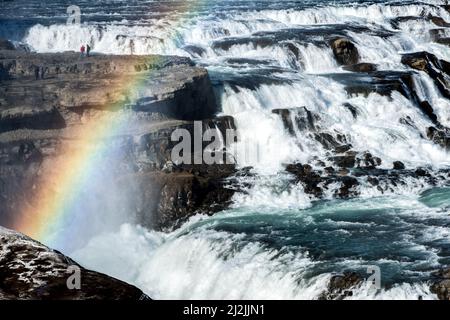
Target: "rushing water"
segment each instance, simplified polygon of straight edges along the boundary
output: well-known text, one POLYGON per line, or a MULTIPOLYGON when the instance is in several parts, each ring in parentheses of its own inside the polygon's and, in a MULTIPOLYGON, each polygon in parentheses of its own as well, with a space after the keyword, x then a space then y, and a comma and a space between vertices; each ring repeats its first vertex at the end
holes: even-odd
MULTIPOLYGON (((183 55, 208 68, 224 113, 234 117, 243 142, 263 146, 258 162, 238 158, 239 166, 253 166, 257 176, 252 188, 245 194, 236 195, 232 208, 211 218, 196 217, 176 232, 165 234, 145 230, 138 226, 123 225, 118 232, 100 234, 83 247, 70 254, 87 266, 135 284, 155 298, 315 299, 324 291, 331 274, 347 270, 360 271, 363 275, 369 266, 381 267, 382 291, 374 292, 363 286, 352 298, 434 298, 427 283, 431 271, 450 263, 450 188, 433 188, 417 181, 408 181, 384 195, 370 186, 360 185, 362 197, 350 200, 315 201, 305 194, 302 188, 288 183, 289 177, 281 173, 284 164, 299 161, 305 163, 324 158, 327 150, 298 132, 295 136, 288 135, 279 117, 272 113, 272 109, 306 106, 320 116, 320 127, 344 134, 355 150, 367 150, 383 160, 382 167, 391 168, 393 161, 402 160, 408 168, 426 166, 437 169, 449 166, 450 156, 446 151, 423 137, 431 123, 410 100, 395 91, 390 98, 375 93, 349 96, 336 75, 347 74, 337 64, 326 41, 328 34, 345 35, 354 41, 363 61, 377 64, 380 70, 403 71, 408 70, 401 62, 401 53, 427 51, 450 62, 449 47, 433 43, 428 31, 437 27, 427 19, 406 20, 393 27, 392 21, 398 17, 434 15, 450 21, 450 13, 438 6, 442 1, 246 1, 78 1, 83 14, 81 26, 64 26, 66 6, 72 1, 55 1, 47 3, 18 0, 7 4, 0 12, 0 35, 24 44, 37 52, 54 52, 78 49, 81 43, 89 42, 96 53, 130 54, 132 39, 134 52, 183 55), (356 119, 342 106, 350 102, 361 114, 356 119), (399 119, 412 119, 412 127, 399 119)), ((450 127, 450 102, 442 97, 430 78, 424 73, 415 73, 414 78, 416 92, 432 104, 441 123, 450 127)))

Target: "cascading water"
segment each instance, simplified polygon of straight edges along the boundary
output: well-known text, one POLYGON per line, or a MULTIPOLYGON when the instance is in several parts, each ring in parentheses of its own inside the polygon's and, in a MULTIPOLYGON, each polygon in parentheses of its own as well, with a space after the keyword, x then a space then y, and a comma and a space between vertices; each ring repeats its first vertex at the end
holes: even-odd
MULTIPOLYGON (((240 135, 236 154, 239 167, 252 166, 254 174, 248 192, 236 194, 232 208, 210 218, 196 217, 175 232, 166 234, 149 231, 130 224, 122 225, 119 232, 106 232, 90 239, 88 244, 68 253, 88 267, 105 272, 137 285, 154 298, 223 299, 315 299, 325 290, 332 273, 347 270, 366 271, 368 266, 376 265, 381 268, 383 289, 374 293, 364 286, 354 293, 353 298, 435 298, 426 282, 432 270, 450 263, 449 203, 450 191, 444 186, 432 189, 424 182, 406 178, 401 185, 391 186, 391 192, 381 192, 361 179, 359 197, 351 200, 332 200, 333 188, 327 194, 328 201, 320 201, 308 195, 284 170, 285 165, 297 162, 314 164, 319 159, 330 165, 328 150, 299 127, 290 135, 279 115, 272 110, 304 107, 318 116, 317 125, 331 135, 341 134, 355 150, 369 152, 382 160, 380 168, 391 169, 393 161, 401 161, 410 169, 428 165, 436 170, 450 166, 450 155, 445 149, 426 138, 426 128, 434 124, 416 105, 414 101, 396 90, 390 94, 348 92, 346 78, 350 73, 339 66, 328 43, 330 35, 344 36, 354 41, 363 62, 376 64, 381 71, 410 72, 401 61, 403 53, 427 51, 444 60, 450 60, 448 47, 434 42, 428 31, 439 28, 427 17, 431 15, 450 22, 450 13, 440 6, 444 1, 361 1, 360 5, 345 1, 266 1, 217 1, 200 4, 195 12, 178 17, 176 10, 171 14, 154 2, 151 12, 139 15, 133 6, 128 7, 126 1, 117 1, 120 5, 100 14, 86 2, 80 1, 89 11, 87 22, 79 26, 61 25, 61 19, 43 15, 23 26, 23 30, 5 28, 0 35, 20 41, 39 52, 77 50, 81 42, 88 41, 96 53, 130 54, 131 39, 136 54, 172 54, 190 56, 194 61, 207 67, 215 84, 224 114, 234 116, 240 135), (238 157, 248 145, 259 147, 258 157, 238 157), (345 105, 351 105, 357 113, 356 118, 345 105), (399 17, 418 17, 407 20, 399 17)), ((441 125, 450 126, 450 102, 442 96, 432 79, 424 72, 414 72, 412 76, 417 97, 431 103, 441 125)))

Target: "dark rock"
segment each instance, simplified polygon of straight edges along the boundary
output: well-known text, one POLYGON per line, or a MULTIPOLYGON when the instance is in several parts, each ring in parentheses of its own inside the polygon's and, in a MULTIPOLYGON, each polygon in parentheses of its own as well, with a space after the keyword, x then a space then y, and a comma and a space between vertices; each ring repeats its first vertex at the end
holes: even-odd
MULTIPOLYGON (((202 133, 209 129, 217 129, 224 139, 227 129, 235 129, 234 119, 228 116, 216 118, 217 106, 213 90, 206 69, 194 66, 188 58, 153 56, 97 56, 81 59, 77 53, 46 54, 0 51, 0 65, 9 78, 0 85, 0 198, 4 205, 0 206, 0 225, 11 226, 22 206, 28 206, 35 201, 36 189, 41 188, 42 181, 55 174, 51 169, 66 156, 61 150, 77 150, 81 145, 95 148, 97 143, 104 143, 107 150, 116 150, 110 183, 115 183, 127 190, 134 190, 129 200, 137 204, 126 215, 144 225, 160 229, 173 227, 199 211, 210 213, 216 212, 227 206, 234 191, 225 187, 227 178, 234 173, 234 165, 213 166, 199 165, 195 170, 172 162, 171 153, 178 141, 171 141, 172 133, 178 129, 186 130, 194 138, 194 120, 201 120, 202 133), (86 123, 106 116, 113 118, 118 114, 124 115, 126 124, 113 132, 108 132, 102 141, 86 139, 83 135, 86 123), (35 80, 34 73, 37 66, 46 68, 45 79, 35 80), (128 81, 141 81, 137 89, 122 85, 128 81), (156 186, 152 191, 151 182, 156 186)), ((223 149, 212 151, 227 163, 232 163, 224 144, 223 149)), ((202 142, 203 151, 210 142, 202 142)), ((191 163, 195 154, 189 156, 191 163)))
POLYGON ((426 169, 422 168, 418 168, 417 170, 416 168, 415 175, 418 177, 429 177, 430 175, 430 174, 426 169))
POLYGON ((433 123, 437 124, 438 122, 438 118, 434 111, 433 107, 431 105, 428 101, 423 101, 419 103, 419 105, 424 114, 428 116, 433 123))
POLYGON ((345 66, 358 64, 359 58, 359 54, 358 50, 354 44, 350 40, 346 38, 339 38, 334 40, 330 44, 337 62, 341 65, 345 65, 345 66))
POLYGON ((323 190, 319 186, 322 180, 319 174, 313 171, 311 166, 307 165, 297 164, 293 164, 286 167, 286 171, 296 176, 297 182, 301 182, 304 186, 305 192, 313 195, 319 198, 323 195, 323 190))
POLYGON ((149 300, 150 298, 137 288, 106 275, 85 269, 69 258, 56 251, 52 250, 37 242, 21 234, 0 227, 0 300, 131 300, 149 300), (68 289, 67 282, 70 276, 74 274, 68 267, 74 267, 80 270, 80 289, 68 289))
POLYGON ((433 274, 435 280, 431 287, 431 292, 435 293, 438 297, 441 300, 445 300, 449 301, 450 299, 450 268, 446 268, 448 269, 443 269, 433 274))
POLYGON ((0 109, 12 108, 20 102, 24 102, 26 107, 36 110, 41 106, 53 106, 81 113, 87 110, 111 110, 112 106, 119 109, 130 109, 156 117, 181 120, 197 120, 213 118, 219 110, 208 74, 206 69, 194 66, 189 59, 180 57, 98 55, 83 59, 76 53, 41 54, 20 52, 0 51, 0 77, 10 80, 1 85, 3 102, 0 109), (140 83, 139 88, 122 86, 127 80, 140 83), (36 80, 36 69, 44 69, 45 79, 36 80))
POLYGON ((322 76, 330 78, 344 85, 346 90, 349 95, 362 95, 367 96, 372 93, 376 93, 385 96, 391 96, 392 92, 395 91, 399 92, 407 98, 412 99, 411 93, 414 87, 414 83, 411 72, 397 71, 375 71, 370 73, 341 73, 323 74, 322 76))
POLYGON ((432 22, 436 25, 440 27, 450 27, 450 23, 446 22, 443 18, 435 16, 431 16, 431 15, 427 18, 429 18, 431 22, 432 22))
POLYGON ((313 131, 316 129, 315 124, 320 118, 315 114, 310 111, 305 107, 300 108, 282 109, 276 109, 272 110, 273 113, 279 115, 282 119, 284 125, 291 135, 295 135, 296 130, 303 131, 310 130, 308 131, 313 131))
POLYGON ((427 135, 428 139, 429 139, 443 148, 447 150, 450 150, 450 134, 449 134, 444 130, 440 130, 434 127, 429 127, 427 130, 427 135))
POLYGON ((330 160, 334 162, 338 167, 343 168, 351 168, 355 167, 356 163, 356 155, 352 154, 346 154, 348 155, 337 156, 331 157, 330 160))
POLYGON ((341 182, 341 187, 336 191, 336 195, 341 198, 345 199, 357 195, 354 191, 356 191, 351 189, 353 189, 359 185, 359 184, 358 180, 354 177, 348 176, 344 176, 339 179, 339 182, 341 182))
POLYGON ((438 59, 435 55, 427 52, 420 52, 416 53, 406 54, 402 56, 402 63, 416 70, 422 71, 427 73, 434 81, 436 85, 444 97, 450 100, 450 92, 448 88, 447 76, 450 76, 450 64, 446 61, 438 59))
POLYGON ((326 173, 331 174, 333 174, 337 171, 332 167, 327 167, 324 169, 326 173))
POLYGON ((342 68, 347 71, 354 72, 369 73, 377 71, 377 67, 375 64, 369 63, 361 63, 357 64, 345 66, 342 68))
MULTIPOLYGON (((450 173, 450 169, 442 169, 437 174, 432 174, 425 168, 418 168, 414 170, 401 169, 400 162, 395 165, 399 169, 392 170, 376 168, 373 164, 375 157, 371 157, 366 153, 362 153, 363 157, 354 152, 349 152, 347 157, 363 160, 368 159, 370 165, 361 167, 343 168, 336 169, 332 167, 327 167, 323 170, 315 170, 310 165, 294 164, 286 166, 286 171, 292 174, 296 177, 295 183, 300 183, 304 188, 305 192, 319 199, 323 197, 325 190, 329 191, 332 186, 335 197, 345 199, 358 196, 360 192, 359 186, 361 182, 366 181, 380 192, 384 193, 385 191, 394 192, 393 187, 401 185, 405 186, 407 181, 415 180, 419 186, 424 182, 432 186, 437 186, 438 182, 443 183, 448 179, 450 173)), ((375 161, 376 166, 382 161, 375 161)))
POLYGON ((184 46, 183 49, 184 50, 189 53, 193 56, 198 57, 202 57, 206 52, 207 51, 203 48, 198 46, 192 45, 186 45, 188 46, 184 46))
POLYGON ((360 158, 359 156, 356 162, 358 167, 361 168, 373 169, 381 165, 382 161, 379 157, 373 157, 369 152, 365 152, 360 158))
POLYGON ((345 103, 343 106, 348 109, 351 113, 354 119, 358 119, 356 118, 358 117, 360 113, 357 107, 354 106, 348 103, 345 103))
POLYGON ((351 150, 352 146, 353 145, 348 144, 346 145, 342 145, 338 146, 334 149, 335 153, 340 154, 340 153, 344 153, 351 150))
POLYGON ((231 199, 236 191, 228 187, 227 179, 236 172, 233 166, 218 165, 212 166, 192 165, 194 166, 183 166, 171 173, 155 172, 128 177, 120 182, 135 189, 133 202, 137 204, 140 209, 137 213, 138 223, 150 228, 160 230, 172 230, 180 225, 190 217, 197 214, 213 214, 224 209, 231 203, 231 199))
POLYGON ((0 50, 13 50, 17 49, 15 47, 10 41, 3 39, 0 38, 0 50))
POLYGON ((20 108, 8 109, 4 111, 0 111, 0 133, 3 132, 21 129, 34 129, 38 130, 53 129, 60 129, 65 128, 65 120, 57 109, 53 107, 48 107, 42 106, 36 109, 30 108, 20 108))
POLYGON ((352 272, 346 272, 341 275, 337 275, 333 276, 329 282, 327 291, 321 294, 318 300, 342 300, 347 297, 351 297, 353 294, 352 290, 356 288, 362 284, 364 280, 359 274, 352 272))
POLYGON ((399 161, 395 161, 393 164, 393 169, 396 170, 405 170, 406 167, 405 166, 403 162, 399 161))

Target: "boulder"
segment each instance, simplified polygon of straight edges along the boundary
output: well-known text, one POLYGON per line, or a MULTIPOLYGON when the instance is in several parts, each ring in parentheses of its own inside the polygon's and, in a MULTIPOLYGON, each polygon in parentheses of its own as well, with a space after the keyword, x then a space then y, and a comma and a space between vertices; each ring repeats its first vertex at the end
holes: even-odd
POLYGON ((418 52, 416 53, 406 54, 402 56, 402 63, 416 70, 425 72, 433 79, 435 83, 442 95, 448 99, 450 99, 450 91, 448 87, 448 83, 447 79, 450 74, 450 63, 446 61, 438 59, 435 55, 427 52, 418 52))
POLYGON ((121 179, 121 184, 130 186, 134 198, 129 200, 136 204, 137 210, 136 215, 138 223, 152 229, 168 231, 177 228, 190 217, 197 214, 206 214, 211 215, 225 209, 231 202, 235 189, 229 187, 227 179, 236 172, 233 166, 220 165, 210 166, 195 165, 189 166, 175 167, 169 173, 156 171, 145 174, 138 174, 121 179))
POLYGON ((126 283, 103 274, 89 270, 84 268, 68 257, 37 242, 22 234, 0 227, 0 300, 127 300, 132 301, 151 299, 137 288, 126 283), (76 282, 68 278, 79 272, 80 280, 78 288, 71 289, 76 282))
POLYGON ((337 275, 332 276, 328 285, 327 291, 321 294, 318 300, 342 300, 353 295, 352 290, 356 288, 362 284, 364 280, 360 275, 354 272, 344 272, 343 274, 337 275))
POLYGON ((427 130, 427 135, 428 139, 429 139, 438 145, 447 150, 450 151, 450 133, 446 132, 446 130, 442 129, 438 129, 435 127, 429 127, 427 130))
POLYGON ((336 38, 338 39, 332 40, 330 44, 334 55, 338 63, 345 66, 358 64, 359 58, 360 58, 358 50, 354 44, 350 40, 346 38, 336 38))
POLYGON ((405 170, 406 167, 405 166, 403 162, 399 161, 395 161, 393 164, 393 169, 396 170, 405 170))
POLYGON ((446 268, 448 269, 443 269, 433 274, 434 280, 434 282, 431 287, 431 292, 435 293, 438 297, 441 300, 445 300, 449 301, 450 299, 450 268, 446 268))

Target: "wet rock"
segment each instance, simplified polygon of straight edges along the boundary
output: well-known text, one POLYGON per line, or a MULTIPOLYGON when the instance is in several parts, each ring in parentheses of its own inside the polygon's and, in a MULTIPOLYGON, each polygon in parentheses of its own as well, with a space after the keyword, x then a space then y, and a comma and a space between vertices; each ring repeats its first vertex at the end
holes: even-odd
POLYGON ((450 27, 450 23, 446 22, 443 18, 435 16, 430 15, 428 18, 432 22, 436 25, 440 27, 450 27))
POLYGON ((382 161, 379 157, 376 157, 372 156, 372 154, 368 152, 366 152, 360 157, 358 157, 356 163, 359 168, 373 169, 381 165, 382 161))
POLYGON ((433 123, 437 124, 438 122, 438 118, 434 111, 433 107, 431 105, 428 101, 421 101, 423 102, 419 102, 420 109, 422 110, 424 114, 428 116, 433 123))
POLYGON ((356 167, 345 168, 326 167, 322 170, 313 169, 310 165, 294 164, 286 166, 286 171, 292 174, 296 177, 295 183, 299 183, 303 186, 306 193, 320 199, 326 194, 332 194, 337 198, 345 199, 355 197, 359 195, 362 190, 358 187, 362 184, 368 183, 377 191, 383 193, 387 191, 394 192, 394 188, 398 186, 405 186, 415 180, 418 186, 423 186, 423 183, 433 186, 444 183, 448 178, 450 173, 450 169, 443 169, 432 175, 427 168, 419 168, 412 170, 402 168, 403 163, 399 162, 394 165, 398 168, 393 170, 376 168, 373 164, 378 165, 379 161, 372 162, 376 157, 370 157, 365 153, 359 154, 350 151, 347 157, 351 157, 353 165, 353 159, 360 160, 364 160, 368 159, 369 165, 356 167))
POLYGON ((333 150, 338 153, 342 153, 349 150, 353 147, 347 143, 345 136, 336 132, 331 133, 322 131, 318 124, 320 117, 316 114, 310 111, 305 107, 302 108, 278 109, 273 110, 272 112, 280 116, 283 122, 284 126, 288 131, 290 135, 294 136, 300 133, 308 135, 310 138, 315 140, 321 144, 325 148, 329 150, 333 150))
POLYGON ((411 96, 411 92, 413 87, 413 80, 410 72, 396 71, 376 71, 369 73, 343 73, 325 74, 321 76, 330 78, 344 85, 346 90, 349 95, 362 95, 367 96, 372 93, 376 93, 385 96, 391 96, 392 92, 395 91, 399 92, 410 100, 411 96))
POLYGON ((344 199, 356 196, 357 195, 356 190, 352 190, 359 185, 359 184, 358 180, 354 177, 350 176, 344 176, 337 180, 341 183, 341 184, 340 188, 336 191, 336 195, 340 198, 344 199))
POLYGON ((337 153, 338 154, 347 152, 351 150, 352 146, 351 144, 346 144, 348 145, 342 145, 338 146, 334 149, 335 153, 337 153))
POLYGON ((450 268, 446 268, 448 269, 443 269, 433 274, 435 280, 431 287, 431 292, 435 293, 441 301, 442 300, 450 300, 450 268))
POLYGON ((327 291, 323 293, 319 298, 319 300, 342 300, 353 295, 352 290, 356 288, 362 284, 364 280, 359 274, 352 272, 346 272, 341 275, 337 275, 333 276, 329 282, 327 291))
POLYGON ((446 61, 438 59, 435 55, 427 52, 419 52, 417 53, 405 54, 402 58, 402 63, 416 70, 422 71, 427 73, 434 81, 436 85, 445 98, 450 99, 450 92, 448 88, 448 83, 447 78, 450 74, 450 70, 449 66, 450 64, 446 61))
POLYGON ((172 230, 178 227, 190 217, 197 214, 213 214, 224 209, 231 204, 231 199, 236 191, 228 186, 228 178, 236 172, 234 166, 219 165, 213 166, 201 165, 183 166, 172 168, 170 173, 161 172, 157 171, 143 175, 139 174, 126 178, 121 182, 135 189, 133 202, 138 204, 137 222, 149 228, 159 230, 172 230))
POLYGON ((202 57, 206 52, 207 51, 203 48, 198 46, 192 45, 186 45, 188 46, 184 46, 183 49, 184 50, 192 55, 196 57, 202 57))
POLYGON ((285 127, 291 135, 295 135, 296 130, 303 131, 312 131, 316 130, 315 123, 319 120, 318 116, 310 111, 305 107, 300 108, 280 109, 276 109, 272 110, 272 113, 279 115, 281 118, 285 127))
POLYGON ((343 106, 348 109, 351 113, 354 119, 357 119, 358 115, 359 117, 360 112, 357 107, 354 106, 348 103, 345 103, 343 106))
POLYGON ((427 130, 427 135, 428 139, 429 139, 443 148, 449 151, 450 151, 450 134, 445 131, 446 130, 441 130, 434 127, 429 127, 427 130))
POLYGON ((0 227, 0 300, 131 300, 149 300, 150 298, 137 288, 126 283, 103 274, 85 269, 68 257, 41 244, 19 233, 0 227), (70 289, 67 285, 70 276, 74 274, 74 270, 80 270, 80 289, 70 289))
POLYGON ((334 40, 330 43, 334 55, 338 63, 345 66, 358 64, 359 58, 359 54, 358 50, 354 44, 350 40, 346 38, 339 38, 334 40))
POLYGON ((3 39, 0 38, 0 50, 15 50, 15 47, 10 41, 3 39))
POLYGON ((396 29, 400 29, 400 25, 401 23, 405 23, 413 21, 420 22, 430 22, 440 27, 446 27, 450 26, 450 24, 446 22, 443 18, 436 16, 434 16, 430 14, 431 15, 425 16, 405 16, 397 17, 391 20, 391 25, 396 29))
POLYGON ((377 71, 377 67, 375 64, 369 63, 360 63, 358 64, 351 65, 345 66, 343 68, 344 70, 352 72, 369 73, 377 71))
POLYGON ((286 167, 286 171, 296 176, 296 183, 302 183, 304 187, 306 193, 313 195, 318 198, 323 195, 323 190, 318 186, 322 181, 320 175, 313 170, 311 166, 307 165, 303 165, 298 163, 296 164, 289 165, 286 167))
POLYGON ((331 157, 330 160, 335 163, 338 167, 343 168, 351 168, 355 167, 356 163, 356 154, 350 153, 349 153, 345 155, 331 157))
POLYGON ((422 168, 419 168, 415 170, 415 176, 418 177, 430 177, 430 173, 426 169, 422 168))
POLYGON ((393 169, 396 170, 405 170, 406 167, 405 166, 403 162, 399 161, 395 161, 393 164, 393 169))

